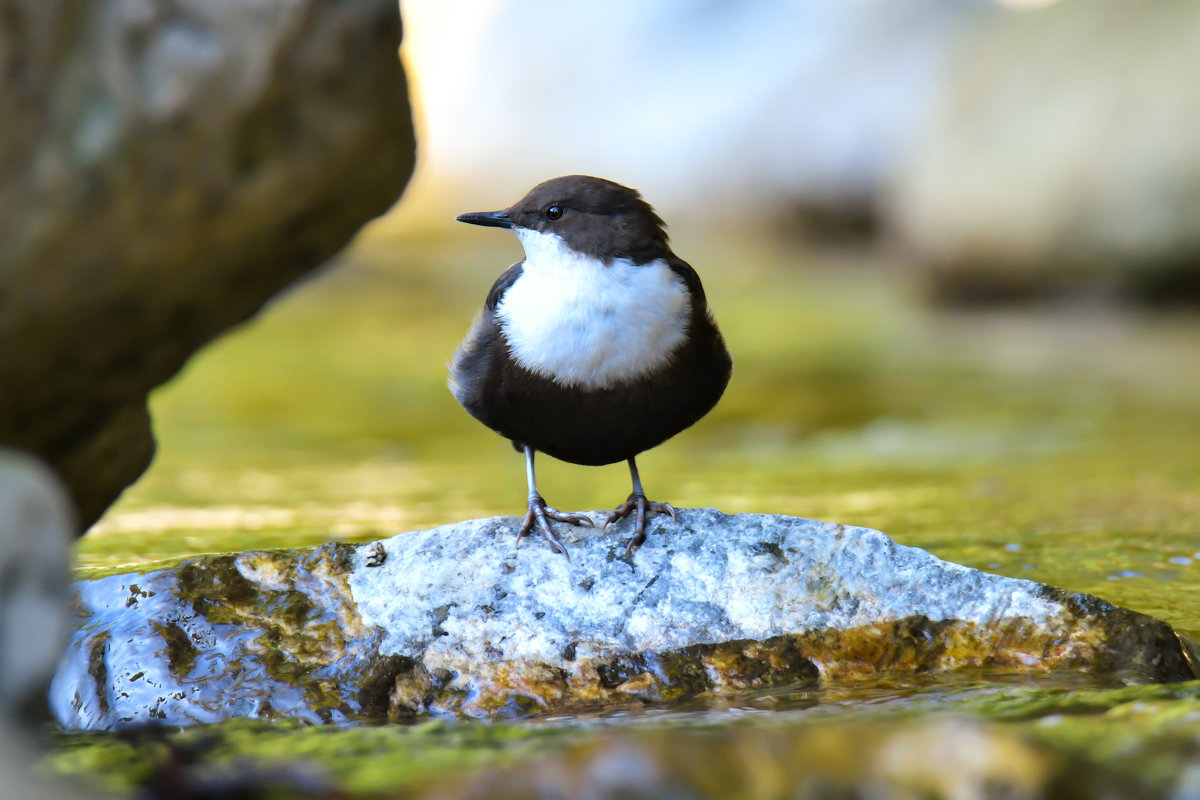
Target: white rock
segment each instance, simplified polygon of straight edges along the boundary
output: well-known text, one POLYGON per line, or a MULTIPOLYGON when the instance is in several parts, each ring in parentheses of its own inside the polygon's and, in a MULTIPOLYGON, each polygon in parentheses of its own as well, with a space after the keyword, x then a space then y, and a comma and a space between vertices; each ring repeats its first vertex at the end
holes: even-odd
POLYGON ((474 520, 359 546, 332 544, 309 550, 202 558, 146 575, 117 575, 76 586, 84 617, 56 677, 51 701, 61 723, 70 728, 109 728, 156 718, 173 724, 241 717, 293 716, 324 721, 397 718, 426 713, 488 717, 543 711, 565 712, 632 701, 658 702, 888 670, 942 670, 989 667, 1021 671, 1063 668, 1121 671, 1134 680, 1179 680, 1193 676, 1176 635, 1166 624, 1086 596, 947 563, 918 548, 900 546, 878 531, 783 516, 684 509, 677 524, 656 516, 646 543, 630 562, 622 559, 625 534, 559 524, 557 534, 571 550, 570 562, 534 538, 514 552, 516 518, 474 520))

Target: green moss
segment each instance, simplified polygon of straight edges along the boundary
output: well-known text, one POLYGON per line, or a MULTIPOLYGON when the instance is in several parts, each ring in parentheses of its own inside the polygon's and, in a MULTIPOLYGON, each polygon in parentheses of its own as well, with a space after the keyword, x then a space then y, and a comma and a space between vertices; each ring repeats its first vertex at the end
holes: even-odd
MULTIPOLYGON (((163 764, 170 750, 200 753, 197 766, 207 776, 233 771, 248 760, 261 765, 301 764, 318 769, 351 797, 404 796, 428 786, 452 787, 475 774, 498 797, 521 796, 511 787, 564 774, 588 781, 597 774, 589 767, 630 746, 656 769, 641 780, 663 774, 694 788, 688 797, 793 796, 796 787, 823 780, 830 786, 927 786, 925 796, 953 796, 928 787, 990 783, 994 792, 1014 783, 1026 791, 1003 796, 1092 797, 1163 797, 1186 765, 1198 763, 1196 713, 1200 684, 1116 690, 1014 688, 987 708, 981 700, 964 705, 958 716, 867 708, 841 714, 777 714, 765 716, 645 718, 635 727, 615 731, 611 726, 428 723, 357 728, 311 727, 292 722, 235 722, 139 737, 61 736, 49 767, 113 787, 133 787, 163 764), (1038 716, 1010 716, 1020 706, 1041 707, 1038 716), (478 775, 483 770, 512 768, 514 772, 478 775), (974 722, 960 714, 973 708, 974 722)), ((456 797, 456 792, 434 790, 436 797, 456 797)))
POLYGON ((549 753, 585 736, 580 732, 512 725, 458 725, 432 721, 418 725, 350 728, 313 727, 283 720, 272 723, 237 721, 179 731, 162 730, 148 736, 126 737, 92 734, 60 735, 47 766, 55 771, 84 777, 90 782, 114 788, 131 788, 138 785, 170 756, 167 748, 155 742, 155 736, 172 743, 173 748, 200 752, 198 764, 208 775, 230 770, 249 760, 263 765, 303 764, 324 770, 336 784, 353 793, 395 792, 467 768, 510 763, 536 755, 549 753))

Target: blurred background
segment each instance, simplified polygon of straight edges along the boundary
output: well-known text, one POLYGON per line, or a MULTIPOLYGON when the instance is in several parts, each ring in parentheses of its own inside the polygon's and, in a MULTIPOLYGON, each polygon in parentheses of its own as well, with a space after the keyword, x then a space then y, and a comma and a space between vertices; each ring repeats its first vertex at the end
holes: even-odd
MULTIPOLYGON (((456 213, 503 209, 541 180, 572 172, 599 175, 640 189, 669 225, 675 251, 697 268, 736 363, 723 401, 694 427, 638 459, 649 496, 679 505, 786 514, 871 527, 961 564, 1097 595, 1200 637, 1200 100, 1200 5, 1188 0, 707 0, 626 3, 404 2, 400 74, 394 0, 276 0, 272 2, 0 0, 0 443, 40 455, 63 479, 70 496, 40 499, 92 526, 74 547, 83 578, 197 554, 366 541, 470 518, 524 512, 523 459, 458 407, 446 387, 446 365, 498 274, 523 256, 514 236, 454 223, 456 213), (417 126, 417 170, 398 204, 341 245, 400 192, 413 165, 408 100, 417 126)), ((1200 797, 1200 683, 1123 687, 1124 675, 1071 674, 1061 682, 967 674, 879 674, 868 681, 752 698, 751 706, 477 725, 438 721, 361 728, 247 721, 194 728, 160 744, 108 734, 55 734, 46 769, 151 797, 155 780, 197 776, 224 797, 235 788, 205 766, 306 761, 353 796, 415 796, 431 780, 514 762, 520 797, 555 796, 555 774, 603 791, 605 774, 661 775, 713 797, 824 796, 1017 797, 1200 797), (605 744, 636 728, 647 733, 632 750, 605 744)), ((629 491, 625 466, 581 467, 539 460, 540 490, 562 510, 613 508, 629 491)), ((22 633, 64 623, 66 577, 8 555, 28 584, 58 589, 51 624, 17 606, 0 649, 31 655, 22 633)), ((37 528, 0 527, 16 543, 55 544, 37 528)), ((480 797, 507 785, 484 773, 480 797)), ((0 749, 9 766, 34 758, 0 749)))
MULTIPOLYGON (((404 4, 404 48, 418 130, 418 170, 400 204, 370 226, 323 273, 286 293, 254 321, 207 348, 152 399, 159 450, 155 464, 78 546, 81 565, 96 568, 192 553, 375 538, 470 517, 523 511, 523 464, 508 444, 463 413, 445 389, 445 365, 499 272, 522 256, 515 237, 454 224, 455 213, 505 208, 541 180, 568 172, 600 175, 638 188, 668 222, 676 252, 698 269, 735 358, 735 377, 721 405, 697 426, 641 459, 648 494, 681 505, 785 513, 871 526, 965 564, 1093 592, 1200 633, 1200 424, 1195 413, 1200 391, 1200 143, 1200 98, 1190 84, 1200 71, 1200 5, 1162 0, 1151 3, 834 0, 629 4, 435 3, 404 4)), ((628 493, 624 467, 586 468, 547 461, 540 469, 543 493, 560 509, 611 508, 628 493)))

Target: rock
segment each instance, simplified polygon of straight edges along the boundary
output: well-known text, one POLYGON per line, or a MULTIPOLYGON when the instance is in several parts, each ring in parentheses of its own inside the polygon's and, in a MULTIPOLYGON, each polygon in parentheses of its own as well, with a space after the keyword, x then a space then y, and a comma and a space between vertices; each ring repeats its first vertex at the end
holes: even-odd
POLYGON ((116 800, 116 796, 104 790, 92 786, 85 789, 60 778, 40 774, 36 767, 44 757, 44 752, 33 744, 30 732, 0 720, 0 768, 4 777, 3 787, 0 791, 0 797, 16 800, 102 800, 109 798, 116 800))
POLYGON ((296 0, 154 3, 143 0, 0 0, 0 309, 0 386, 20 388, 0 394, 0 442, 38 454, 65 479, 84 529, 146 468, 154 450, 145 395, 177 372, 192 353, 216 336, 255 314, 269 297, 327 260, 368 220, 390 207, 404 187, 413 165, 414 143, 404 74, 397 56, 401 27, 395 0, 296 0))
POLYGON ((141 575, 116 575, 76 584, 79 624, 50 691, 58 721, 68 728, 107 729, 152 720, 181 725, 240 716, 328 721, 402 719, 428 714, 490 718, 674 702, 773 687, 835 682, 883 671, 991 669, 1025 672, 1071 669, 1120 674, 1132 681, 1176 681, 1194 677, 1178 637, 1167 624, 1091 597, 950 564, 916 548, 900 546, 878 531, 782 516, 751 514, 731 516, 705 509, 680 511, 678 525, 654 519, 647 544, 628 562, 620 534, 563 526, 558 530, 573 554, 570 562, 535 541, 514 553, 516 518, 475 520, 359 546, 331 544, 307 550, 202 557, 141 575))
POLYGON ((1130 5, 1110 0, 1057 3, 1036 11, 1004 15, 965 38, 908 153, 904 155, 884 212, 889 227, 932 269, 943 296, 962 301, 1021 298, 1048 294, 1118 292, 1167 299, 1200 298, 1200 142, 1192 133, 1200 124, 1200 104, 1195 101, 1191 77, 1200 72, 1200 5, 1163 0, 1130 5))
POLYGON ((73 788, 34 774, 31 768, 42 755, 35 743, 38 726, 47 719, 46 691, 69 633, 69 598, 71 545, 75 537, 69 502, 59 482, 45 466, 26 455, 0 448, 0 774, 4 775, 0 796, 33 800, 61 800, 100 796, 95 793, 80 794, 73 788))
POLYGON ((482 186, 499 198, 535 180, 583 170, 640 187, 674 221, 690 218, 723 225, 786 221, 802 213, 805 232, 823 233, 873 222, 879 194, 932 95, 948 57, 970 25, 997 12, 990 2, 951 0, 914 0, 899 6, 886 0, 774 2, 767 0, 697 6, 661 1, 611 5, 602 16, 586 5, 564 5, 552 16, 536 5, 503 0, 483 14, 461 15, 445 5, 413 3, 405 12, 413 36, 410 53, 418 70, 429 149, 423 153, 423 168, 439 190, 431 199, 457 211, 478 205, 482 186), (530 91, 527 80, 469 81, 460 77, 498 70, 509 75, 537 75, 538 91, 530 91), (563 27, 592 31, 589 37, 561 37, 563 27), (597 104, 614 124, 596 125, 597 104), (480 124, 462 125, 465 114, 480 124))
POLYGON ((0 718, 34 723, 46 718, 46 691, 70 632, 69 598, 71 547, 75 529, 68 501, 58 481, 44 465, 23 454, 0 448, 0 718))

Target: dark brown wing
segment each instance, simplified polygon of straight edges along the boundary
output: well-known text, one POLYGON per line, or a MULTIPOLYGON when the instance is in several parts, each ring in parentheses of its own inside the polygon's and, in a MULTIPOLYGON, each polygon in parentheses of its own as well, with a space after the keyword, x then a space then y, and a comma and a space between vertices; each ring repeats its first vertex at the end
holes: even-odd
POLYGON ((504 357, 504 346, 495 311, 504 294, 522 274, 524 261, 513 265, 500 276, 490 289, 482 311, 473 323, 471 329, 456 351, 450 365, 450 386, 452 394, 467 411, 482 421, 487 412, 483 407, 487 399, 484 395, 488 376, 496 369, 495 361, 504 357))
POLYGON ((496 281, 490 290, 485 303, 485 311, 494 312, 505 293, 515 282, 523 272, 523 261, 514 264, 503 273, 496 281))

